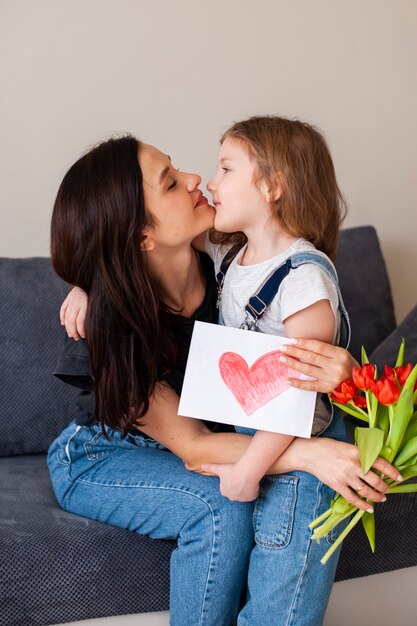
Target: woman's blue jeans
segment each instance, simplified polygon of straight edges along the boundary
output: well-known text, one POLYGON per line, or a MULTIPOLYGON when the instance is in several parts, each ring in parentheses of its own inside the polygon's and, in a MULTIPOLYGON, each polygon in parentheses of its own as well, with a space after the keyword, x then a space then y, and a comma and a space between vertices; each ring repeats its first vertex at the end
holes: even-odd
MULTIPOLYGON (((100 426, 78 427, 72 422, 49 448, 48 461, 54 490, 59 504, 67 511, 155 538, 177 538, 178 544, 171 557, 171 582, 170 613, 172 626, 231 626, 238 613, 241 594, 248 580, 247 600, 238 617, 238 626, 318 626, 322 623, 336 568, 337 554, 324 567, 319 560, 330 546, 325 539, 318 545, 311 541, 308 523, 329 506, 333 492, 311 475, 301 472, 263 478, 260 497, 255 503, 255 513, 252 503, 233 503, 220 495, 218 479, 199 475, 186 470, 181 460, 154 441, 138 434, 122 438, 120 434, 109 430, 110 442, 102 435, 100 426)), ((339 422, 335 420, 326 435, 343 438, 339 422)))
POLYGON ((122 438, 120 433, 109 430, 110 442, 103 436, 100 426, 78 427, 72 422, 53 443, 49 449, 48 460, 53 487, 59 504, 67 511, 155 538, 178 539, 178 545, 171 557, 170 619, 173 626, 231 626, 238 613, 240 599, 246 584, 249 558, 253 545, 253 504, 232 502, 221 496, 217 479, 196 474, 185 469, 181 460, 154 441, 138 434, 122 438))

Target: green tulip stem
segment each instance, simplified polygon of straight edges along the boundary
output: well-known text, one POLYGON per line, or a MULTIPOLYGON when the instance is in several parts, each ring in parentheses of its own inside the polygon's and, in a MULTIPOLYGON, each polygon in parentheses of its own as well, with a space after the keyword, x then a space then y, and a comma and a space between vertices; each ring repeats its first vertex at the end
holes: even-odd
POLYGON ((324 512, 324 513, 309 524, 309 528, 312 529, 319 525, 325 520, 332 514, 332 510, 330 507, 328 510, 324 512))
POLYGON ((361 519, 365 512, 364 510, 359 510, 357 512, 349 523, 339 536, 334 543, 321 560, 321 564, 325 565, 331 556, 337 549, 344 539, 354 527, 361 519))
MULTIPOLYGON (((391 437, 393 424, 394 414, 394 406, 392 405, 388 405, 389 420, 390 426, 389 433, 386 442, 386 446, 389 446, 391 437)), ((388 460, 390 463, 394 459, 396 455, 396 451, 392 451, 389 459, 388 460)))
POLYGON ((369 421, 369 425, 370 429, 375 427, 376 417, 376 411, 374 410, 372 398, 373 396, 372 392, 370 390, 366 390, 365 392, 368 411, 369 421))

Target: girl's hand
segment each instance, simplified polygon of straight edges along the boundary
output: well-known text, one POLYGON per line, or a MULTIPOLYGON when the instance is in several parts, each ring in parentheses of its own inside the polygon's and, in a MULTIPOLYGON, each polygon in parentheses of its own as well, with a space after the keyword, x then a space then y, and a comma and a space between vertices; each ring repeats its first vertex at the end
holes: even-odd
POLYGON ((250 477, 245 476, 243 472, 239 471, 235 464, 203 464, 200 469, 205 473, 216 475, 220 478, 220 491, 221 495, 233 501, 246 502, 253 501, 258 497, 259 491, 259 481, 250 477))
POLYGON ((294 387, 301 389, 325 393, 331 392, 342 382, 351 377, 353 367, 359 365, 348 351, 343 348, 332 345, 318 340, 300 338, 293 344, 287 344, 284 349, 286 354, 287 364, 299 372, 312 377, 317 380, 311 380, 289 379, 294 387))
MULTIPOLYGON (((349 502, 363 510, 369 510, 372 506, 362 498, 368 499, 374 502, 385 502, 385 496, 388 486, 375 471, 375 469, 395 481, 402 480, 397 469, 381 458, 377 458, 372 468, 365 476, 362 472, 358 448, 354 445, 323 437, 316 437, 307 441, 308 445, 304 445, 303 451, 304 455, 304 469, 315 476, 324 483, 340 494, 349 502)), ((298 444, 301 440, 297 439, 294 443, 298 444)))
POLYGON ((80 287, 75 287, 69 292, 60 309, 60 319, 61 325, 65 325, 66 331, 69 337, 79 341, 80 337, 85 338, 85 322, 88 300, 87 294, 80 287))

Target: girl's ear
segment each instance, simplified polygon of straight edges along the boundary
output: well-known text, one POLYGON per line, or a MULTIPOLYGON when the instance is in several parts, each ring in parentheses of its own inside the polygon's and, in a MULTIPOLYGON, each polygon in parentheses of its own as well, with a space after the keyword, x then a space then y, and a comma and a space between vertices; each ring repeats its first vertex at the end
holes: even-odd
POLYGON ((275 204, 282 194, 282 185, 278 182, 271 188, 265 179, 261 183, 260 189, 264 196, 267 203, 271 205, 275 204))
POLYGON ((282 190, 281 185, 277 185, 275 188, 267 190, 265 195, 267 203, 270 204, 275 204, 281 196, 282 194, 282 190))

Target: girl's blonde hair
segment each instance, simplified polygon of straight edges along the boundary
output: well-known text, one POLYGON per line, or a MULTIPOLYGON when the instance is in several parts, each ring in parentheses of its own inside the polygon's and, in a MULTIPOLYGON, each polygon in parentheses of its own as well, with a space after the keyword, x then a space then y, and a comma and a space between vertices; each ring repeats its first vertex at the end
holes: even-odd
MULTIPOLYGON (((237 122, 221 136, 221 144, 227 139, 240 140, 246 147, 250 156, 256 163, 255 185, 264 180, 271 192, 279 185, 282 191, 280 198, 273 204, 276 214, 288 232, 297 237, 302 237, 314 244, 316 248, 327 254, 331 259, 335 258, 340 226, 346 214, 346 204, 337 183, 333 162, 325 139, 317 129, 308 123, 272 115, 270 116, 256 116, 244 121, 237 122)), ((216 243, 231 243, 242 246, 247 238, 242 233, 231 234, 212 232, 211 237, 216 243)))

